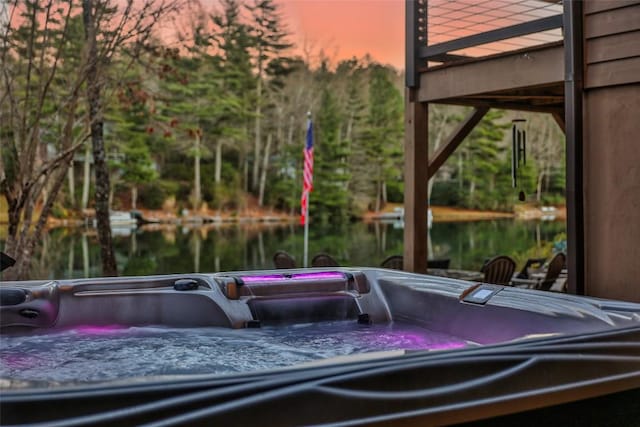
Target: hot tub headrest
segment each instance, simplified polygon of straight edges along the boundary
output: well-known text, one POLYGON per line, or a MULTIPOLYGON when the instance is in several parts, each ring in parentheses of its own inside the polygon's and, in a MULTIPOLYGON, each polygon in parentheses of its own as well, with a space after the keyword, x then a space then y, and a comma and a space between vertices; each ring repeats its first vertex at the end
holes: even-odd
POLYGON ((304 295, 333 294, 350 294, 354 296, 370 292, 370 286, 363 272, 327 271, 321 272, 285 273, 262 275, 229 275, 219 276, 215 278, 228 299, 238 299, 242 297, 262 297, 277 298, 296 297, 304 295))

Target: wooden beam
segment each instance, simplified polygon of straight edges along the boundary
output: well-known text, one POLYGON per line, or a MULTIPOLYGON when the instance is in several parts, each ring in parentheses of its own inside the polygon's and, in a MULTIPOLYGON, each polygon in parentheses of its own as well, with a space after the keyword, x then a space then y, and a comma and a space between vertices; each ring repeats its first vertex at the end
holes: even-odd
POLYGON ((499 101, 483 100, 467 98, 457 98, 453 99, 449 99, 437 102, 433 102, 434 104, 457 105, 474 107, 478 108, 479 107, 494 108, 519 111, 526 111, 546 113, 552 113, 560 111, 564 111, 564 107, 561 105, 539 105, 527 103, 522 103, 499 101))
POLYGON ((472 59, 469 56, 453 54, 439 54, 441 55, 437 55, 430 58, 429 61, 436 62, 443 62, 441 63, 456 61, 460 61, 472 59))
POLYGON ((551 114, 553 118, 564 133, 566 133, 565 128, 565 126, 564 113, 554 112, 555 113, 551 113, 551 114))
POLYGON ((484 116, 488 112, 489 108, 485 107, 477 107, 468 115, 466 119, 461 122, 448 139, 438 150, 434 155, 432 160, 428 163, 428 178, 431 179, 448 158, 454 153, 457 148, 466 137, 474 128, 476 125, 484 116))
POLYGON ((432 68, 421 73, 418 100, 422 102, 444 102, 449 98, 459 98, 465 96, 537 86, 556 84, 561 84, 564 80, 564 50, 562 45, 555 45, 525 51, 521 50, 513 54, 487 58, 471 62, 454 63, 445 67, 432 68))
POLYGON ((564 95, 540 95, 518 94, 509 95, 487 94, 483 94, 481 95, 471 95, 465 98, 474 99, 480 99, 503 100, 525 101, 534 100, 539 102, 552 103, 564 102, 564 95))
POLYGON ((417 101, 411 89, 406 89, 405 96, 405 151, 404 180, 404 237, 403 270, 421 273, 427 273, 428 243, 428 220, 427 216, 428 208, 428 170, 425 166, 429 164, 428 153, 428 104, 417 101))

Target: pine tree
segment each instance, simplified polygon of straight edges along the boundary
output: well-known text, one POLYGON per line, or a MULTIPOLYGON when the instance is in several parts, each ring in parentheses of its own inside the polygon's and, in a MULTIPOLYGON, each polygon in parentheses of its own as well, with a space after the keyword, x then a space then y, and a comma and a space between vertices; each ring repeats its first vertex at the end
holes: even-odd
POLYGON ((168 71, 162 81, 164 96, 159 102, 161 114, 164 118, 164 132, 171 139, 176 142, 186 137, 190 144, 187 154, 194 159, 192 206, 198 208, 202 200, 201 160, 215 156, 216 171, 214 180, 215 184, 214 195, 220 188, 222 145, 227 144, 239 150, 235 142, 244 141, 247 112, 247 106, 244 88, 251 84, 247 77, 248 67, 248 55, 245 48, 238 40, 246 40, 238 20, 238 5, 230 0, 223 14, 212 17, 217 27, 208 30, 207 23, 194 17, 192 30, 193 40, 187 47, 188 54, 168 58, 165 67, 168 71))
POLYGON ((471 208, 488 209, 496 209, 499 205, 500 194, 496 187, 496 178, 499 174, 503 177, 508 176, 510 172, 504 168, 505 162, 505 151, 500 148, 499 144, 504 138, 504 129, 510 126, 506 124, 499 124, 498 121, 504 114, 498 110, 490 110, 471 133, 465 142, 464 149, 466 156, 466 164, 463 177, 466 184, 466 206, 471 208))
POLYGON ((336 101, 328 87, 322 91, 319 111, 315 122, 314 165, 314 191, 312 192, 310 213, 312 218, 318 218, 323 222, 327 222, 330 218, 338 221, 346 219, 348 215, 348 196, 346 184, 349 178, 349 167, 347 163, 348 151, 344 142, 340 141, 340 119, 341 115, 336 101))
MULTIPOLYGON (((227 117, 226 124, 231 128, 235 128, 235 134, 225 140, 238 152, 239 165, 238 170, 247 171, 249 163, 248 154, 250 150, 247 138, 251 124, 251 118, 254 113, 256 84, 252 69, 250 50, 252 42, 248 26, 241 21, 240 6, 239 2, 235 0, 222 0, 222 12, 211 16, 215 27, 214 34, 218 53, 220 60, 220 68, 222 83, 221 88, 222 92, 227 99, 235 99, 237 103, 236 114, 227 117)), ((237 203, 240 207, 244 207, 244 199, 240 194, 243 188, 237 188, 237 203)), ((248 185, 248 177, 246 173, 242 180, 237 181, 240 184, 248 185)))
POLYGON ((367 70, 363 68, 358 60, 354 60, 342 61, 336 69, 336 79, 340 85, 338 92, 345 94, 346 98, 343 102, 344 117, 342 127, 342 138, 349 152, 348 163, 350 167, 350 179, 348 183, 349 203, 349 213, 358 215, 367 210, 370 203, 370 196, 373 192, 373 183, 371 182, 369 164, 366 147, 362 136, 365 123, 367 108, 366 102, 367 96, 367 81, 368 77, 367 70))
MULTIPOLYGON (((248 28, 251 39, 254 62, 254 66, 256 70, 256 81, 254 129, 254 159, 252 171, 252 183, 251 187, 254 191, 258 189, 259 181, 264 185, 264 177, 267 171, 263 171, 263 178, 259 179, 263 141, 262 125, 263 111, 266 98, 263 93, 264 89, 268 90, 269 86, 264 87, 269 77, 275 77, 282 75, 288 59, 284 54, 292 45, 286 41, 288 34, 284 28, 277 4, 272 0, 253 0, 251 4, 246 6, 251 15, 252 23, 248 28)), ((264 164, 268 164, 268 157, 270 153, 265 152, 266 158, 264 164)), ((259 197, 260 206, 263 198, 259 197)), ((263 190, 259 194, 263 196, 263 190)))
POLYGON ((370 176, 375 185, 374 210, 379 211, 383 204, 387 202, 387 195, 386 188, 388 182, 393 181, 398 182, 398 170, 401 166, 403 141, 403 111, 404 107, 401 95, 395 87, 389 77, 388 70, 380 66, 374 66, 371 72, 371 77, 369 89, 369 110, 367 120, 367 128, 364 134, 365 143, 367 148, 367 155, 371 169, 370 176))
POLYGON ((131 191, 131 200, 133 209, 137 208, 138 187, 151 182, 157 178, 158 174, 154 167, 150 151, 151 140, 156 138, 155 132, 150 133, 152 118, 150 110, 148 94, 141 88, 139 81, 132 81, 119 94, 117 107, 108 112, 107 116, 109 127, 113 129, 106 134, 106 143, 110 145, 112 150, 123 155, 110 161, 111 169, 115 169, 119 172, 111 174, 116 185, 117 179, 121 179, 131 191))

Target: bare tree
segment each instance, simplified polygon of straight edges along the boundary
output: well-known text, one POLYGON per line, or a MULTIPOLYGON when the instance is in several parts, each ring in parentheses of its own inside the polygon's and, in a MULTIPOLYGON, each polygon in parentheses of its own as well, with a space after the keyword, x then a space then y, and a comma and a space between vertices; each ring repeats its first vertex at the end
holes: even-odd
MULTIPOLYGON (((134 57, 136 51, 149 37, 153 28, 159 19, 179 7, 179 3, 159 0, 128 1, 123 5, 119 2, 108 0, 95 0, 95 51, 90 55, 90 44, 78 42, 78 30, 81 26, 80 8, 75 0, 49 0, 38 2, 23 0, 11 0, 5 4, 6 12, 0 23, 0 68, 2 89, 0 93, 0 139, 2 146, 0 153, 0 191, 6 198, 8 205, 9 226, 5 252, 17 259, 16 266, 8 271, 5 277, 23 279, 28 277, 30 261, 36 244, 40 239, 48 217, 59 193, 76 151, 85 144, 88 138, 84 91, 92 66, 96 66, 94 78, 100 78, 100 67, 107 67, 113 57, 134 57), (43 154, 51 151, 56 154, 49 156, 43 154)), ((106 224, 102 220, 102 227, 109 227, 108 218, 106 224)))
POLYGON ((63 48, 68 41, 74 7, 70 2, 50 1, 43 5, 15 0, 8 7, 7 17, 3 22, 0 58, 2 73, 2 91, 0 109, 2 148, 0 159, 0 190, 7 200, 9 220, 8 233, 5 251, 17 259, 16 265, 6 273, 8 278, 25 278, 35 244, 39 239, 50 211, 63 182, 75 150, 83 144, 84 138, 75 134, 83 72, 66 81, 65 91, 56 79, 60 69, 65 67, 63 55, 67 50, 63 48), (60 126, 47 134, 47 125, 52 124, 51 115, 47 112, 53 102, 59 102, 56 108, 60 126), (58 153, 52 158, 43 157, 40 146, 52 144, 58 153))
MULTIPOLYGON (((430 155, 438 151, 443 142, 452 132, 457 124, 464 115, 465 109, 462 107, 443 104, 429 104, 429 141, 430 155)), ((439 179, 438 174, 435 174, 428 182, 428 194, 431 195, 434 183, 439 179)), ((448 166, 450 169, 453 165, 449 164, 448 166)))
POLYGON ((95 17, 94 0, 82 0, 82 12, 87 50, 87 101, 89 108, 90 131, 93 150, 95 177, 95 203, 98 237, 100 244, 103 276, 116 276, 118 272, 112 241, 109 214, 109 201, 110 187, 109 174, 104 147, 103 128, 103 121, 101 101, 101 84, 98 72, 98 53, 95 17))
POLYGON ((558 169, 562 163, 564 148, 563 140, 564 140, 561 130, 549 114, 527 114, 527 127, 526 125, 528 147, 531 156, 535 161, 537 175, 536 178, 536 200, 539 204, 542 198, 543 184, 549 181, 553 171, 558 169))

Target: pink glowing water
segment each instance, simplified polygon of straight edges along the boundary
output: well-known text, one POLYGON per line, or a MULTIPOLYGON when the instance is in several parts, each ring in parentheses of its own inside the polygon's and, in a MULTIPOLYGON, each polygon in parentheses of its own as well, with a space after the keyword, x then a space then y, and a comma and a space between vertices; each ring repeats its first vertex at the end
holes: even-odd
POLYGON ((397 323, 371 326, 359 325, 353 321, 336 321, 250 329, 234 330, 223 328, 189 328, 183 329, 151 327, 85 326, 69 330, 29 336, 0 336, 0 379, 25 380, 60 384, 97 382, 148 376, 166 375, 221 374, 240 373, 286 367, 317 360, 376 351, 395 350, 442 350, 466 347, 469 343, 454 337, 429 331, 415 326, 397 323))

